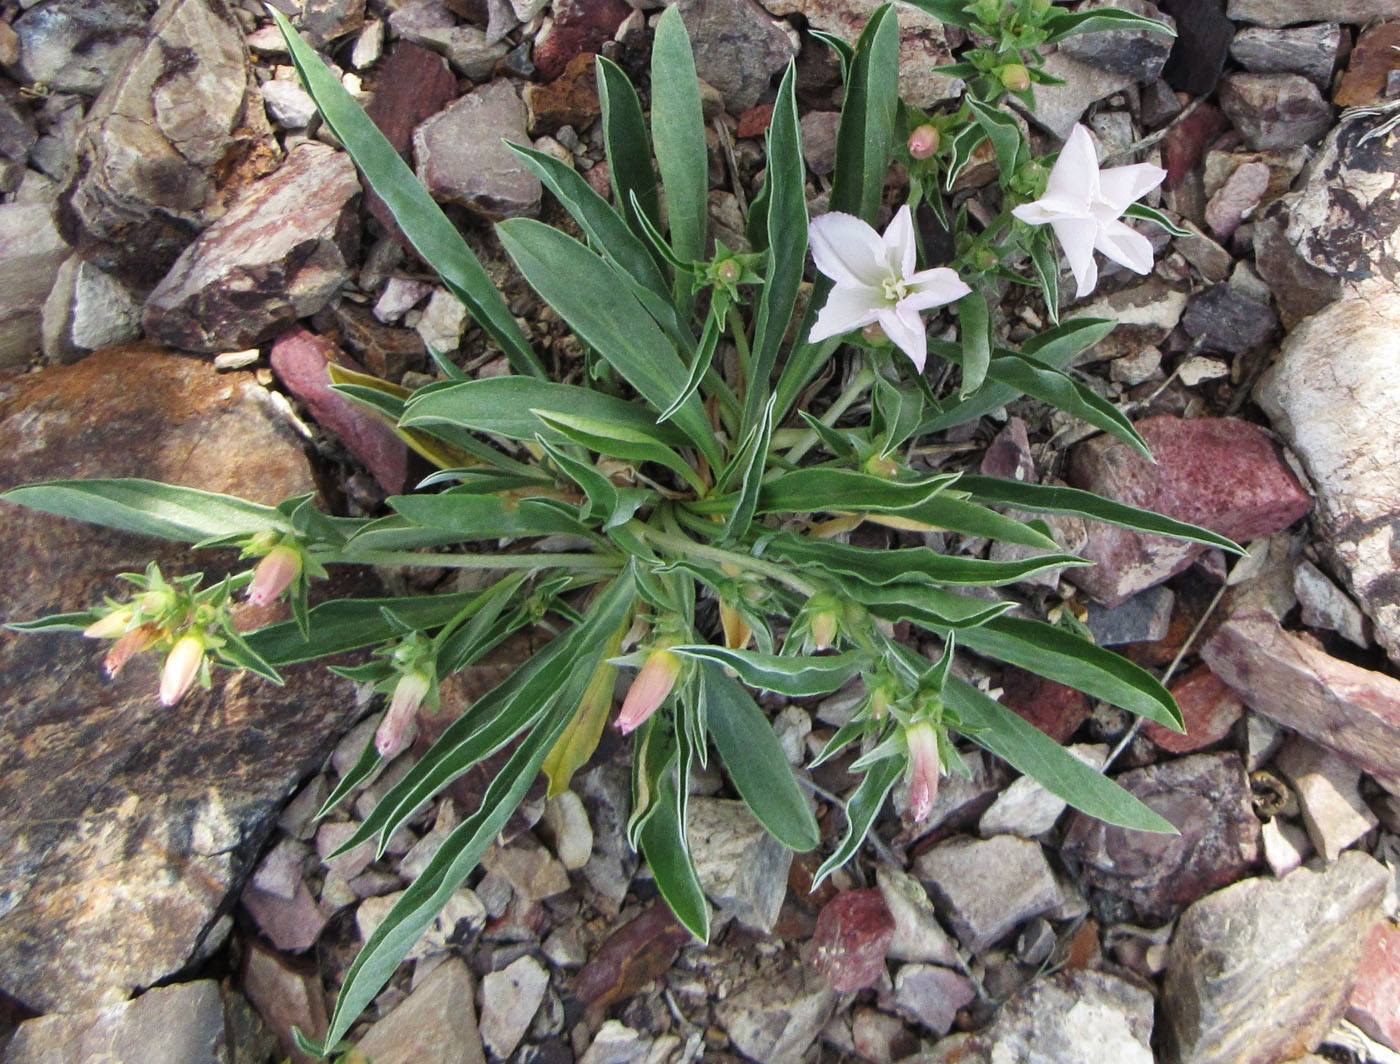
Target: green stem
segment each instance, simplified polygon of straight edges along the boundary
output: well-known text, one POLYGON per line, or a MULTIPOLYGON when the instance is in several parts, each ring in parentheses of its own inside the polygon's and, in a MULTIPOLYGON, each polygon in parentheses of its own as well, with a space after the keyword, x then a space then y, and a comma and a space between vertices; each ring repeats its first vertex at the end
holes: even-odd
POLYGON ((483 554, 403 551, 376 551, 358 555, 352 552, 333 557, 318 559, 328 564, 359 564, 368 565, 495 569, 617 569, 619 560, 613 555, 560 553, 514 554, 483 554))
POLYGON ((809 597, 817 593, 818 587, 795 575, 783 566, 744 554, 700 543, 686 536, 664 532, 634 520, 626 527, 640 538, 648 541, 654 546, 681 558, 703 559, 721 565, 729 565, 765 576, 809 597))
MULTIPOLYGON (((831 427, 864 392, 873 382, 875 373, 867 366, 862 366, 853 376, 849 384, 818 420, 827 427, 831 427)), ((786 460, 795 465, 820 438, 814 430, 808 429, 786 455, 786 460)))

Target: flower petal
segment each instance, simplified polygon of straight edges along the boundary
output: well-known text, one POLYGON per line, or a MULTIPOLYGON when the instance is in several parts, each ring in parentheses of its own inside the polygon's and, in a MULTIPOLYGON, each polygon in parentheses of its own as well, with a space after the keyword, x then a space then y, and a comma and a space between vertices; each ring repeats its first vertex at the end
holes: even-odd
POLYGON ((885 249, 885 258, 891 267, 897 270, 900 277, 907 278, 914 272, 916 265, 916 243, 911 209, 906 202, 896 213, 884 232, 882 239, 885 249))
POLYGON ((832 289, 809 334, 808 341, 814 343, 864 327, 876 320, 876 313, 884 301, 877 298, 878 293, 868 287, 855 287, 839 284, 832 289))
POLYGON ((809 241, 814 261, 820 271, 840 285, 878 287, 888 276, 885 244, 873 228, 855 216, 839 212, 831 212, 813 219, 809 226, 809 241))
POLYGON ((1084 126, 1076 124, 1070 134, 1050 174, 1047 185, 1047 196, 1088 205, 1099 196, 1099 165, 1092 138, 1084 126))
POLYGON ((939 267, 918 272, 906 278, 906 284, 911 293, 897 303, 897 308, 902 311, 906 307, 915 311, 927 310, 953 303, 969 293, 971 289, 951 268, 939 267))
POLYGON ((1112 168, 1100 172, 1100 200, 1110 208, 1115 218, 1121 215, 1128 206, 1159 185, 1165 178, 1166 170, 1146 163, 1112 168))
POLYGON ((1139 233, 1123 222, 1115 220, 1099 227, 1099 231, 1095 241, 1095 247, 1111 260, 1120 264, 1139 274, 1145 275, 1151 271, 1154 259, 1151 243, 1145 235, 1139 233))
POLYGON ((882 308, 877 313, 877 319, 891 341, 909 357, 917 370, 922 371, 927 358, 927 339, 923 323, 915 309, 898 307, 882 308))
POLYGON ((1098 223, 1090 219, 1066 219, 1053 222, 1052 226, 1065 255, 1077 284, 1076 298, 1083 298, 1092 291, 1097 281, 1098 269, 1092 257, 1099 230, 1098 223))

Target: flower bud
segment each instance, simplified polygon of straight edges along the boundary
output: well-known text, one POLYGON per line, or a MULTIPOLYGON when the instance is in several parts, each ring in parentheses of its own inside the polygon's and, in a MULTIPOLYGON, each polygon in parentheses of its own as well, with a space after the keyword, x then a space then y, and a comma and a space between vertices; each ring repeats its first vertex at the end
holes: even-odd
POLYGON ((127 625, 134 619, 135 610, 128 606, 116 609, 88 625, 82 633, 85 637, 103 639, 119 637, 125 633, 127 625))
POLYGON ((375 746, 382 758, 391 758, 402 752, 411 743, 416 732, 416 714, 432 686, 431 678, 423 670, 415 669, 402 675, 395 686, 389 707, 375 733, 375 746))
POLYGON ((807 605, 812 646, 817 651, 825 650, 832 646, 839 631, 839 603, 831 594, 819 593, 811 598, 807 605))
POLYGON ((907 143, 908 151, 913 158, 921 160, 931 157, 938 149, 940 141, 939 131, 932 124, 923 124, 916 128, 910 135, 907 143))
POLYGON ((1003 85, 1009 90, 1015 92, 1023 92, 1030 88, 1031 81, 1029 71, 1024 64, 1015 63, 1005 65, 998 71, 998 75, 1003 85))
POLYGON ((725 285, 732 285, 738 282, 742 276, 742 268, 736 260, 729 258, 716 264, 714 270, 716 280, 725 285))
POLYGON ((189 634, 178 639, 166 657, 160 681, 159 696, 161 703, 166 706, 173 706, 183 698, 197 677, 204 661, 205 647, 203 642, 197 635, 189 634))
POLYGON ((726 646, 731 649, 742 649, 746 647, 752 634, 751 628, 737 609, 723 600, 719 604, 719 613, 726 646))
POLYGON ((618 726, 624 735, 632 732, 652 715, 668 697, 679 675, 681 664, 680 658, 669 650, 657 649, 649 654, 628 690, 618 716, 618 726))
POLYGON ((911 817, 916 824, 926 819, 931 812, 938 791, 940 771, 937 734, 932 724, 926 721, 917 721, 907 727, 904 732, 909 756, 909 809, 911 817))
POLYGON ((104 658, 103 669, 109 679, 116 677, 131 658, 151 647, 160 637, 160 631, 153 626, 145 625, 127 632, 117 639, 104 658))
POLYGON ((265 606, 271 603, 292 584, 301 571, 303 563, 300 551, 290 545, 282 544, 275 547, 258 562, 247 592, 247 600, 255 606, 265 606))

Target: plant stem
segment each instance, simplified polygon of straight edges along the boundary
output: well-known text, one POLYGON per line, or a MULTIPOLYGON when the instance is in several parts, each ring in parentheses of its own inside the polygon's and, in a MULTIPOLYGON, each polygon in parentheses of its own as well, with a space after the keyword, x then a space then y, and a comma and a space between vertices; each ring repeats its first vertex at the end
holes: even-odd
POLYGON ((763 575, 809 597, 817 593, 817 587, 795 575, 783 566, 742 553, 723 549, 700 543, 684 535, 664 532, 634 520, 628 526, 631 532, 679 558, 703 559, 722 565, 730 565, 763 575))
MULTIPOLYGON (((818 419, 823 425, 832 426, 874 381, 874 372, 866 365, 862 365, 842 392, 823 415, 818 419)), ((808 429, 786 455, 786 461, 796 464, 819 439, 815 430, 808 429)))
POLYGON ((376 551, 358 555, 352 553, 317 559, 328 564, 350 564, 495 569, 545 569, 550 568, 611 570, 617 568, 618 559, 614 555, 562 553, 513 554, 509 553, 487 554, 403 551, 376 551))

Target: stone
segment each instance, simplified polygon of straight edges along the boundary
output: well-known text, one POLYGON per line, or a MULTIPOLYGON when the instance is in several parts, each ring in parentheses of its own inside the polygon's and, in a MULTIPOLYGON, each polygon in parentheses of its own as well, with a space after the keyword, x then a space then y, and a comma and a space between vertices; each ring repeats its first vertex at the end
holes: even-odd
POLYGON ((355 822, 327 822, 320 823, 315 836, 317 852, 325 866, 331 872, 340 876, 348 882, 364 871, 375 858, 375 839, 368 839, 346 852, 331 857, 358 830, 359 824, 355 822))
POLYGON ((295 1064, 313 1064, 318 1058, 302 1052, 297 1047, 292 1033, 294 1027, 310 1039, 324 1038, 328 1025, 327 1005, 318 974, 313 970, 302 970, 256 941, 247 942, 239 984, 270 1033, 277 1039, 282 1051, 295 1064))
POLYGON ((1393 1050, 1400 1051, 1400 925, 1381 919, 1373 927, 1364 945, 1356 983, 1347 1004, 1345 1018, 1372 1038, 1393 1050))
POLYGON ((1360 771, 1341 759, 1338 755, 1296 735, 1287 742, 1275 758, 1274 765, 1292 786, 1297 795, 1309 837, 1318 851, 1329 862, 1337 860, 1342 851, 1375 827, 1378 822, 1360 795, 1360 771))
POLYGON ((562 74, 571 60, 581 53, 597 53, 612 38, 631 10, 622 0, 562 0, 553 5, 552 23, 536 39, 532 55, 532 60, 542 80, 551 81, 562 74))
POLYGON ((626 826, 631 810, 630 770, 624 765, 599 763, 576 775, 573 786, 584 802, 594 837, 592 853, 581 872, 596 901, 615 917, 628 891, 640 859, 627 842, 626 826))
POLYGON ((591 856, 593 847, 593 834, 583 802, 574 791, 565 791, 547 800, 542 826, 554 849, 555 855, 564 869, 571 871, 584 867, 591 856))
POLYGON ((616 1020, 608 1020, 599 1029, 588 1048, 579 1060, 579 1064, 631 1064, 645 1059, 652 1043, 650 1039, 643 1039, 638 1031, 616 1020))
POLYGON ((460 24, 452 10, 440 0, 414 0, 395 9, 388 17, 389 26, 400 39, 443 54, 454 71, 474 81, 485 81, 489 79, 496 64, 508 51, 508 45, 489 41, 485 32, 475 26, 460 24))
POLYGON ((515 897, 529 904, 564 893, 570 888, 569 877, 563 865, 545 849, 528 836, 524 836, 505 846, 496 845, 483 854, 482 867, 501 876, 511 887, 515 897))
POLYGON ((911 1050, 919 1049, 919 1041, 900 1018, 867 1006, 857 1006, 851 1014, 852 1047, 861 1060, 874 1064, 892 1064, 896 1057, 903 1059, 911 1050))
POLYGON ((1228 241, 1244 219, 1253 213, 1269 186, 1270 168, 1262 162, 1249 162, 1237 167, 1224 184, 1211 198, 1206 207, 1205 220, 1214 235, 1222 241, 1228 241))
POLYGON ((640 914, 618 927, 588 959, 576 977, 573 986, 573 994, 587 1005, 604 1009, 637 993, 661 977, 671 965, 683 945, 691 941, 692 936, 675 918, 663 900, 657 900, 640 914))
POLYGON ((774 75, 780 72, 797 53, 796 42, 787 28, 753 0, 680 0, 678 6, 694 49, 696 72, 701 79, 719 91, 729 112, 737 114, 756 105, 767 90, 774 75))
POLYGON ((1235 753, 1199 754, 1122 773, 1114 778, 1117 783, 1178 828, 1180 835, 1154 834, 1123 829, 1077 813, 1065 835, 1061 852, 1082 864, 1080 880, 1128 899, 1149 915, 1165 918, 1186 904, 1244 875, 1258 857, 1259 823, 1251 806, 1251 792, 1240 759, 1235 753))
POLYGON ((1343 1011, 1365 941, 1375 923, 1387 876, 1384 867, 1367 855, 1351 851, 1321 873, 1302 867, 1279 880, 1256 878, 1244 880, 1196 902, 1182 916, 1170 943, 1163 997, 1163 1060, 1169 1064, 1259 1064, 1290 1059, 1315 1048, 1343 1011))
POLYGON ((195 240, 147 298, 142 322, 147 335, 175 347, 207 353, 244 348, 266 341, 295 321, 320 311, 350 278, 349 264, 355 255, 358 228, 354 206, 361 189, 353 165, 345 154, 320 144, 306 143, 294 148, 276 173, 251 186, 234 206, 195 240))
POLYGON ((1362 24, 1400 18, 1400 4, 1395 0, 1304 0, 1294 3, 1277 0, 1228 0, 1227 14, 1231 20, 1272 27, 1281 27, 1307 22, 1337 22, 1351 24, 1362 24))
POLYGON ((808 962, 827 979, 831 988, 841 993, 856 991, 872 985, 885 975, 885 960, 887 949, 895 931, 895 922, 879 889, 840 891, 818 914, 808 962))
POLYGON ((396 322, 434 291, 433 286, 427 282, 396 276, 389 279, 374 307, 373 312, 375 319, 386 324, 396 322))
POLYGON ((1373 776, 1392 794, 1400 794, 1400 680, 1332 657, 1306 639, 1283 630, 1273 617, 1256 612, 1230 617, 1201 649, 1201 657, 1219 677, 1236 690, 1250 708, 1334 751, 1373 776))
POLYGON ((950 938, 939 923, 934 909, 923 886, 912 875, 892 867, 881 864, 876 870, 876 881, 886 906, 894 921, 894 932, 885 951, 891 959, 951 966, 958 964, 956 950, 950 938))
POLYGON ((1265 822, 1261 828, 1261 846, 1265 860, 1274 875, 1281 878, 1301 865, 1312 849, 1306 832, 1301 826, 1276 816, 1265 822))
MULTIPOLYGON (((285 667, 283 688, 244 674, 215 670, 213 690, 191 692, 175 712, 156 706, 158 660, 135 657, 114 681, 101 677, 100 651, 67 635, 0 633, 0 738, 0 878, 6 885, 0 925, 0 989, 32 1008, 74 1010, 121 998, 169 977, 201 957, 275 824, 278 810, 297 783, 319 768, 340 733, 359 712, 346 681, 317 666, 285 667)), ((268 505, 316 489, 302 445, 251 373, 216 373, 210 365, 142 344, 101 351, 71 366, 52 367, 11 382, 0 402, 0 452, 8 456, 0 487, 11 488, 20 472, 28 479, 140 476, 239 496, 268 505)), ((1 615, 18 620, 81 608, 126 591, 113 574, 140 570, 153 558, 170 577, 191 568, 186 548, 7 506, 0 510, 0 533, 8 547, 0 561, 1 615)), ((339 594, 371 594, 369 583, 337 576, 339 594)), ((231 554, 201 559, 216 576, 235 562, 231 554)))
POLYGON ((570 60, 559 77, 545 84, 531 83, 524 87, 523 98, 528 114, 528 128, 532 137, 556 133, 562 127, 569 126, 577 130, 589 128, 601 114, 595 74, 596 56, 592 53, 581 53, 570 60))
POLYGON ((549 980, 547 971, 531 956, 522 956, 500 971, 487 974, 482 981, 480 1028, 481 1039, 488 1050, 498 1058, 508 1058, 519 1044, 544 999, 549 980))
POLYGON ((1064 899, 1039 843, 1010 836, 1000 836, 986 840, 955 838, 941 843, 916 858, 913 874, 928 885, 933 898, 964 947, 977 954, 996 942, 1022 921, 1053 909, 1064 899))
POLYGON ((351 51, 350 64, 355 70, 364 71, 374 66, 382 56, 384 47, 386 24, 382 19, 374 19, 366 22, 360 31, 351 51))
POLYGON ((364 23, 365 0, 301 0, 299 30, 315 49, 324 50, 327 44, 359 31, 364 23))
POLYGON ((1252 150, 1288 147, 1313 141, 1329 130, 1332 122, 1331 108, 1314 83, 1297 74, 1274 74, 1234 73, 1222 78, 1219 91, 1221 107, 1252 150))
POLYGON ((1061 80, 1061 84, 1035 84, 1033 88, 1035 108, 1027 117, 1037 125, 1063 141, 1091 105, 1117 92, 1123 91, 1135 83, 1132 77, 1103 70, 1081 61, 1062 51, 1047 54, 1041 70, 1061 80))
POLYGON ((1087 697, 1076 689, 1030 672, 1013 667, 1004 671, 1001 680, 1003 691, 1001 702, 1059 743, 1064 743, 1089 717, 1091 706, 1087 697))
POLYGON ((1385 102, 1391 73, 1400 67, 1400 58, 1395 47, 1400 44, 1400 23, 1391 22, 1369 28, 1360 35, 1348 59, 1347 67, 1332 97, 1332 102, 1339 107, 1371 106, 1385 102))
POLYGON ((443 354, 450 354, 458 350, 467 324, 467 309, 460 299, 445 288, 435 288, 414 329, 424 345, 443 354))
POLYGON ((1278 317, 1269 305, 1241 294, 1230 284, 1219 284, 1206 289, 1192 297, 1182 318, 1182 325, 1188 334, 1199 341, 1204 350, 1234 353, 1265 345, 1272 339, 1278 327, 1278 317))
POLYGON ((894 993, 895 1005, 901 1013, 911 1020, 921 1024, 940 1037, 948 1033, 952 1026, 958 1011, 976 1000, 976 990, 968 979, 948 968, 925 964, 907 964, 900 967, 894 979, 894 993))
POLYGON ((292 896, 288 898, 250 886, 242 896, 242 904, 261 932, 278 950, 289 953, 299 953, 310 949, 316 942, 329 919, 321 909, 304 883, 298 883, 292 896))
POLYGON ((377 89, 366 109, 367 114, 399 153, 405 156, 410 147, 414 129, 426 119, 438 113, 458 96, 457 82, 442 57, 425 48, 401 39, 391 49, 381 68, 377 89))
POLYGON ((304 130, 318 114, 315 103, 300 83, 288 80, 270 80, 262 84, 261 91, 270 118, 280 127, 287 130, 304 130))
POLYGON ((801 145, 804 160, 812 173, 821 176, 829 175, 834 171, 836 138, 841 113, 834 111, 810 111, 802 116, 800 123, 801 145))
MULTIPOLYGON (((1068 803, 1051 793, 1029 776, 1022 776, 1012 783, 983 815, 978 825, 978 833, 987 838, 1002 835, 1012 835, 1031 840, 1052 830, 1068 803)), ((1068 752, 1077 759, 1096 769, 1101 769, 1108 755, 1108 746, 1083 744, 1067 747, 1068 752)))
POLYGON ((1174 245, 1187 261, 1199 271, 1205 280, 1216 283, 1225 281, 1229 276, 1234 260, 1230 253, 1203 233, 1188 220, 1183 220, 1180 224, 1191 233, 1190 237, 1176 237, 1174 245))
POLYGON ((714 1006, 715 1018, 737 1050, 757 1064, 802 1064, 809 1059, 807 1052, 830 1017, 839 997, 818 974, 809 971, 800 963, 786 966, 750 979, 724 1000, 714 1006))
MULTIPOLYGON (((1135 422, 1157 461, 1155 465, 1106 434, 1075 446, 1070 455, 1070 484, 1113 499, 1199 525, 1241 542, 1278 532, 1308 512, 1311 502, 1262 429, 1235 418, 1185 419, 1164 415, 1135 422)), ((1093 523, 1088 544, 1079 552, 1095 566, 1066 570, 1066 577, 1105 605, 1115 605, 1185 569, 1203 550, 1202 546, 1093 523)))
POLYGON ((1364 649, 1370 646, 1367 620, 1355 603, 1311 562, 1302 559, 1294 572, 1294 591, 1302 608, 1300 618, 1305 625, 1337 632, 1354 644, 1364 649))
POLYGON ((19 43, 18 73, 25 82, 43 85, 49 90, 94 96, 100 92, 111 76, 123 66, 140 47, 143 30, 156 5, 145 0, 52 0, 26 10, 13 24, 19 43))
POLYGON ((233 1012, 237 1007, 212 979, 150 989, 134 999, 99 1008, 43 1016, 20 1023, 5 1051, 7 1064, 88 1064, 99 1060, 106 1064, 237 1064, 258 1058, 256 1044, 240 1044, 239 1032, 225 1015, 226 1006, 233 1012))
MULTIPOLYGON (((1230 55, 1248 71, 1256 73, 1290 73, 1304 76, 1324 90, 1329 87, 1341 48, 1342 34, 1340 24, 1327 22, 1287 29, 1249 26, 1238 31, 1231 42, 1230 55)), ((1338 106, 1350 106, 1335 99, 1338 106)))
MULTIPOLYGON (((1146 28, 1081 34, 1069 37, 1060 43, 1059 50, 1079 60, 1108 71, 1129 77, 1139 83, 1151 82, 1159 77, 1172 49, 1174 37, 1146 28)), ((1120 8, 1175 28, 1175 21, 1149 0, 1119 0, 1120 8)), ((1103 0, 1094 0, 1089 4, 1081 6, 1080 10, 1113 6, 1103 0)))
POLYGON ((241 26, 221 0, 166 0, 141 32, 143 44, 96 98, 79 133, 74 181, 64 198, 65 225, 83 258, 135 285, 151 284, 160 279, 199 231, 223 215, 248 179, 269 170, 279 154, 252 71, 241 26))
POLYGON ((40 354, 42 343, 42 316, 45 302, 69 254, 68 246, 55 224, 52 208, 47 203, 0 203, 0 366, 24 365, 40 354))
POLYGON ((1215 91, 1236 29, 1224 12, 1221 0, 1162 0, 1158 7, 1175 19, 1178 37, 1162 73, 1163 79, 1175 90, 1196 97, 1207 96, 1215 91))
POLYGON ((1173 289, 1157 278, 1150 278, 1142 283, 1099 298, 1077 311, 1085 316, 1108 318, 1118 322, 1117 327, 1106 337, 1076 357, 1073 364, 1077 366, 1139 353, 1145 346, 1161 344, 1179 323, 1188 303, 1188 293, 1173 289))
POLYGON ((1226 362, 1202 356, 1194 356, 1185 360, 1177 367, 1176 376, 1183 386, 1190 388, 1209 381, 1222 379, 1230 376, 1230 366, 1226 362))
POLYGON ((386 494, 398 494, 404 490, 407 476, 407 448, 391 428, 360 406, 331 389, 327 368, 332 363, 362 374, 362 367, 327 340, 298 327, 278 338, 273 345, 269 361, 280 382, 307 410, 316 423, 342 443, 350 453, 368 469, 386 494))
POLYGON ((1135 386, 1160 376, 1162 359, 1162 352, 1156 346, 1148 346, 1135 354, 1121 356, 1109 364, 1110 380, 1131 386, 1135 386))
POLYGON ((485 1056, 475 1014, 473 976, 463 960, 453 957, 442 962, 421 982, 416 984, 408 997, 391 1012, 374 1023, 357 1044, 359 1051, 374 1064, 485 1064, 485 1056))
POLYGON ((1375 623, 1375 637, 1394 661, 1400 661, 1400 585, 1396 584, 1392 526, 1400 513, 1400 439, 1382 430, 1400 410, 1400 291, 1379 289, 1339 301, 1294 329, 1285 340, 1278 360, 1262 377, 1254 394, 1282 437, 1299 457, 1319 498, 1315 527, 1334 572, 1344 577, 1360 605, 1375 623))
POLYGON ((1086 623, 1097 645, 1106 646, 1155 641, 1165 638, 1170 629, 1176 596, 1167 588, 1159 586, 1140 592, 1110 609, 1093 602, 1088 605, 1086 623))
POLYGON ((1172 683, 1169 689, 1182 713, 1185 732, 1179 733, 1153 721, 1144 721, 1140 732, 1162 750, 1177 754, 1192 753, 1216 742, 1227 736, 1243 712, 1244 705, 1235 692, 1204 665, 1198 665, 1172 683))
POLYGON ((43 352, 50 362, 72 362, 94 350, 135 340, 140 336, 140 305, 125 285, 111 275, 75 255, 69 257, 58 270, 44 304, 41 319, 43 352))
POLYGON ((502 79, 480 86, 419 126, 413 136, 417 175, 438 202, 459 203, 491 219, 537 214, 543 189, 539 178, 505 146, 504 141, 527 144, 525 106, 509 81, 502 79))
POLYGON ((786 891, 787 875, 792 859, 792 852, 771 836, 753 816, 742 801, 695 797, 690 801, 687 829, 697 876, 710 901, 746 926, 765 933, 771 932, 778 918, 786 891))

